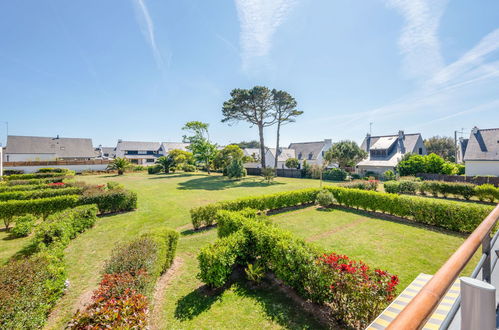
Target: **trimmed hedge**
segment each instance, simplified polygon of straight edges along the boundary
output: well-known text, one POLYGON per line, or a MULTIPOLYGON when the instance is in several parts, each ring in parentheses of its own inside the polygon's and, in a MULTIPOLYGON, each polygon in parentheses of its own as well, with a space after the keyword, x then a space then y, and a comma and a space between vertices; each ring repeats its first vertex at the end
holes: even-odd
POLYGON ((0 202, 0 218, 6 221, 11 221, 13 217, 27 214, 31 214, 45 218, 52 213, 76 206, 78 203, 78 195, 67 195, 63 196, 57 196, 48 198, 44 198, 27 200, 12 200, 0 202))
POLYGON ((34 185, 52 183, 58 182, 62 182, 66 177, 67 176, 59 176, 55 177, 46 178, 38 179, 34 179, 14 180, 10 180, 6 182, 6 184, 11 186, 24 185, 34 185))
POLYGON ((75 172, 65 168, 42 168, 38 169, 37 173, 60 173, 75 172))
POLYGON ((129 211, 133 210, 137 208, 137 194, 131 191, 119 189, 114 189, 112 190, 102 190, 94 191, 90 194, 85 194, 79 197, 79 204, 97 204, 100 213, 103 214, 108 213, 112 213, 124 211, 129 211))
MULTIPOLYGON (((414 196, 401 195, 333 186, 328 186, 324 188, 332 192, 337 203, 349 207, 360 208, 371 211, 378 211, 405 218, 425 224, 432 225, 455 231, 470 233, 475 229, 492 210, 492 206, 437 199, 433 199, 414 196)), ((191 209, 191 218, 193 226, 197 229, 202 225, 210 225, 216 222, 216 215, 219 210, 239 211, 245 208, 251 208, 262 211, 277 209, 315 202, 320 189, 312 188, 307 189, 261 196, 244 198, 229 201, 219 202, 191 209)))
POLYGON ((86 205, 54 214, 38 227, 28 247, 24 249, 27 256, 18 260, 13 260, 0 268, 0 296, 2 300, 0 307, 0 329, 34 329, 42 327, 48 314, 58 299, 64 293, 66 274, 63 259, 63 251, 71 239, 81 232, 93 226, 96 219, 97 208, 93 205, 86 205))
POLYGON ((16 191, 27 191, 43 189, 58 189, 67 187, 67 185, 63 185, 61 186, 57 185, 41 184, 35 184, 31 185, 19 185, 15 186, 3 185, 0 186, 0 193, 16 191))
POLYGON ((315 188, 310 188, 289 192, 285 192, 254 197, 250 197, 242 198, 230 201, 224 201, 195 208, 190 210, 191 218, 193 226, 197 229, 203 225, 212 225, 215 221, 217 211, 222 210, 227 210, 238 211, 246 208, 250 208, 262 211, 269 210, 286 208, 303 204, 314 203, 317 195, 320 190, 315 188))
POLYGON ((398 283, 398 278, 384 271, 372 268, 361 262, 351 260, 347 257, 333 254, 327 255, 324 251, 284 230, 255 217, 249 218, 239 212, 223 211, 217 213, 219 238, 215 243, 203 248, 198 256, 200 268, 199 278, 205 283, 213 287, 221 287, 227 282, 235 265, 245 265, 256 260, 263 266, 286 284, 296 290, 299 295, 316 303, 329 306, 333 317, 349 327, 364 327, 383 310, 386 305, 395 298, 395 288, 398 283))
POLYGON ((106 262, 103 278, 98 289, 94 292, 93 301, 84 311, 78 311, 66 327, 70 329, 99 329, 104 328, 137 329, 147 328, 147 314, 149 301, 145 296, 150 296, 158 277, 170 267, 175 254, 179 234, 175 231, 170 229, 165 229, 144 234, 131 242, 118 245, 112 252, 111 258, 106 262))
POLYGON ((493 209, 493 206, 459 202, 413 196, 384 193, 354 189, 350 189, 339 187, 329 186, 325 188, 333 193, 333 195, 338 203, 345 206, 359 208, 370 211, 378 211, 405 218, 421 223, 436 226, 455 231, 469 233, 473 231, 485 218, 493 209))
POLYGON ((54 189, 49 188, 47 189, 32 190, 24 191, 16 191, 6 192, 0 193, 0 201, 15 200, 25 200, 43 198, 47 198, 56 196, 69 195, 75 195, 83 193, 83 189, 79 187, 64 187, 66 188, 54 189))
POLYGON ((29 214, 17 218, 15 221, 15 226, 12 230, 11 232, 13 236, 18 238, 21 237, 25 237, 29 235, 35 225, 37 218, 34 216, 29 214))
MULTIPOLYGON (((5 176, 5 180, 9 181, 18 180, 42 179, 49 178, 59 177, 61 176, 61 172, 57 173, 51 173, 43 172, 45 173, 40 173, 20 174, 15 174, 7 176, 5 176)), ((65 176, 71 174, 68 172, 63 172, 65 176)))

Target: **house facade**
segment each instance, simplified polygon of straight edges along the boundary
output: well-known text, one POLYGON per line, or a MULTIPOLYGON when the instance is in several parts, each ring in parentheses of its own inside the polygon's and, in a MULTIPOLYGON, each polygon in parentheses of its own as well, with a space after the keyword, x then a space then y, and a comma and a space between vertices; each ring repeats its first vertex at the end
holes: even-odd
POLYGON ((356 165, 356 172, 361 175, 371 172, 381 174, 389 170, 393 171, 401 159, 405 154, 410 153, 422 155, 426 155, 426 149, 424 145, 424 142, 420 133, 410 134, 405 134, 403 130, 396 135, 374 136, 367 135, 361 145, 361 149, 365 150, 368 154, 367 158, 363 160, 356 165))
POLYGON ((118 140, 115 152, 116 152, 116 157, 123 157, 129 160, 133 164, 146 166, 154 164, 157 158, 161 156, 159 152, 162 143, 156 142, 151 142, 129 141, 118 140))
POLYGON ((324 141, 312 142, 307 142, 291 143, 288 148, 294 150, 295 154, 295 158, 299 160, 301 166, 305 160, 309 165, 317 165, 322 166, 324 159, 325 154, 332 146, 332 139, 325 139, 324 141))
POLYGON ((181 150, 185 151, 189 151, 188 149, 189 143, 177 142, 162 142, 160 147, 159 152, 162 156, 166 156, 172 150, 178 149, 181 150))
POLYGON ((265 163, 267 167, 274 167, 276 156, 277 158, 277 168, 287 168, 285 165, 287 159, 292 158, 296 158, 295 150, 294 149, 284 148, 278 148, 280 149, 272 148, 264 148, 266 149, 265 156, 265 163))
POLYGON ((96 158, 96 154, 90 138, 65 138, 57 136, 55 137, 17 136, 9 135, 7 138, 7 145, 4 154, 4 161, 9 162, 32 161, 74 160, 87 160, 96 158))
POLYGON ((480 129, 474 126, 469 138, 464 152, 465 174, 468 176, 486 176, 488 175, 499 176, 499 128, 487 129, 480 129))

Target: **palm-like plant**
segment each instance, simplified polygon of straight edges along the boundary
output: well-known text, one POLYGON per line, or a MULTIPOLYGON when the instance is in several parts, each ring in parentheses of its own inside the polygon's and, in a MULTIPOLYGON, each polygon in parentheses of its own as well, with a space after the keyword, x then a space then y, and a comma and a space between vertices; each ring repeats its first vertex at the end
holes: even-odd
POLYGON ((164 173, 168 174, 172 168, 177 164, 173 155, 169 155, 167 156, 163 156, 159 157, 156 161, 156 163, 162 166, 163 168, 164 173))
POLYGON ((116 158, 109 164, 107 168, 110 170, 116 170, 118 171, 118 175, 123 175, 126 169, 130 167, 131 165, 129 161, 125 158, 123 157, 119 157, 117 158, 116 158))

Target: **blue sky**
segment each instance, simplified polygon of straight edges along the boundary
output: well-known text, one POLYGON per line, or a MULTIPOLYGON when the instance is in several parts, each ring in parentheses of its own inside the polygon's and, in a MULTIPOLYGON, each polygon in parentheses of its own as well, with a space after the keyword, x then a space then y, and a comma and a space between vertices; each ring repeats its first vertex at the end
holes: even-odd
MULTIPOLYGON (((181 126, 192 119, 210 123, 212 139, 221 144, 257 138, 257 130, 244 123, 231 126, 221 123, 221 107, 232 89, 262 85, 287 91, 295 97, 304 115, 282 130, 282 143, 319 140, 326 138, 362 140, 373 121, 373 134, 390 134, 402 129, 408 132, 421 132, 425 138, 434 135, 453 135, 454 130, 499 127, 499 2, 495 0, 390 0, 350 1, 328 0, 191 0, 175 1, 153 0, 56 0, 34 1, 3 1, 0 6, 0 120, 9 122, 9 133, 20 135, 91 137, 96 145, 115 145, 117 139, 156 141, 179 141, 182 135, 181 126)), ((274 144, 274 128, 266 130, 267 143, 274 144)), ((5 143, 5 125, 0 122, 0 141, 5 143)))

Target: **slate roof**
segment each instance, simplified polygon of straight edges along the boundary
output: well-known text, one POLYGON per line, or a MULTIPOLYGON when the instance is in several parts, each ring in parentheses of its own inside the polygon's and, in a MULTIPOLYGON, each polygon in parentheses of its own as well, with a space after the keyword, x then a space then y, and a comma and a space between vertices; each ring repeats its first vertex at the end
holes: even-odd
MULTIPOLYGON (((294 149, 284 148, 279 148, 280 150, 280 152, 278 156, 278 161, 285 161, 290 158, 295 158, 296 156, 295 151, 294 149)), ((275 159, 276 152, 276 148, 266 148, 272 155, 275 159)))
MULTIPOLYGON (((412 134, 404 134, 403 147, 405 148, 405 152, 415 152, 414 149, 421 134, 419 133, 414 133, 412 134)), ((372 149, 372 145, 374 147, 379 140, 386 140, 382 144, 384 145, 389 140, 385 138, 394 138, 395 141, 397 141, 398 135, 387 135, 385 136, 371 136, 370 144, 371 148, 367 148, 367 136, 363 141, 361 145, 361 149, 368 151, 372 149)))
POLYGON ((260 153, 260 149, 258 148, 245 148, 243 149, 242 149, 245 156, 253 156, 253 154, 259 157, 260 153))
POLYGON ((158 151, 161 145, 159 142, 151 142, 131 141, 119 141, 117 145, 116 150, 145 150, 143 151, 151 150, 158 151))
POLYGON ((370 136, 370 142, 368 148, 368 140, 369 136, 365 138, 361 145, 361 149, 362 149, 368 152, 368 157, 357 164, 357 166, 384 166, 395 167, 405 153, 418 152, 418 150, 415 150, 418 140, 422 137, 420 133, 415 133, 411 134, 405 134, 401 144, 398 135, 374 136, 370 136), (391 150, 386 156, 376 156, 371 158, 370 150, 391 150))
POLYGON ((22 136, 17 136, 9 135, 7 138, 6 154, 54 154, 58 158, 95 158, 95 151, 92 145, 92 140, 89 138, 72 138, 50 137, 22 136))
POLYGON ((466 149, 464 157, 464 161, 475 160, 488 160, 486 161, 495 160, 495 161, 499 160, 499 128, 486 129, 482 129, 474 128, 471 133, 466 149))
POLYGON ((188 151, 187 147, 191 144, 188 143, 178 142, 162 142, 161 147, 162 145, 163 150, 166 152, 176 149, 179 149, 184 151, 188 151))
POLYGON ((301 160, 316 160, 321 153, 325 146, 325 141, 318 142, 310 142, 292 143, 289 145, 289 149, 293 149, 297 158, 301 160), (312 153, 312 157, 308 156, 312 153))

